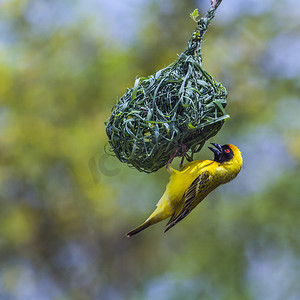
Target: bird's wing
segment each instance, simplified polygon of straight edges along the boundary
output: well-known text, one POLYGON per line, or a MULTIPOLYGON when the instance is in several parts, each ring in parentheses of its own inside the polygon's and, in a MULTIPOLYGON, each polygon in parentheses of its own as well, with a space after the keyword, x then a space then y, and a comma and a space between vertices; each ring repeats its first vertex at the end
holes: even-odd
POLYGON ((184 218, 191 212, 193 208, 195 208, 204 197, 202 196, 206 196, 209 188, 210 186, 210 180, 211 176, 209 172, 205 171, 199 175, 192 183, 190 187, 188 188, 183 197, 183 204, 182 209, 177 212, 174 213, 168 223, 167 223, 165 232, 175 225, 184 218))

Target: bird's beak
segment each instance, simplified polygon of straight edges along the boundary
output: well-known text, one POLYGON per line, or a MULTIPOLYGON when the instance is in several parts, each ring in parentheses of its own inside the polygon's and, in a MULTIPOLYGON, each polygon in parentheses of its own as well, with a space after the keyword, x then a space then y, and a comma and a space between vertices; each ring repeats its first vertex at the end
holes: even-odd
POLYGON ((214 143, 210 143, 216 148, 208 147, 214 154, 214 160, 218 162, 219 160, 220 162, 220 157, 222 152, 222 148, 221 145, 214 143))

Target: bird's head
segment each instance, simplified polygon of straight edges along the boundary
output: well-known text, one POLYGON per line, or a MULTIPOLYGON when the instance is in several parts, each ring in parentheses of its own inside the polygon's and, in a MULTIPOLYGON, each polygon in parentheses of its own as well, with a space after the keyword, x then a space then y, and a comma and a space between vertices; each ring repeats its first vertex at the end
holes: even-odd
POLYGON ((220 145, 215 143, 210 143, 216 148, 208 147, 214 154, 214 161, 222 163, 231 161, 234 158, 241 157, 241 155, 239 149, 235 146, 231 144, 220 145))
POLYGON ((220 146, 222 145, 212 143, 212 145, 216 148, 209 147, 209 148, 214 154, 214 161, 218 163, 219 164, 218 168, 218 172, 221 176, 221 180, 224 184, 225 183, 235 178, 240 171, 242 167, 243 161, 241 153, 239 149, 235 146, 231 144, 227 144, 220 146))

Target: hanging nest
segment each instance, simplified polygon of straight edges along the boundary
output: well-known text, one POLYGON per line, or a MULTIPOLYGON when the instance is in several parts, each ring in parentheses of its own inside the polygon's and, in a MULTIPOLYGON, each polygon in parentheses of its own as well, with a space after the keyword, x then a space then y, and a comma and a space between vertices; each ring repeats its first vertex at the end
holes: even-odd
POLYGON ((190 16, 198 23, 197 27, 188 43, 187 48, 174 63, 148 77, 142 77, 136 80, 134 86, 123 95, 113 109, 111 117, 105 125, 110 147, 119 160, 126 163, 140 171, 149 173, 154 172, 166 165, 172 155, 180 156, 184 154, 187 160, 192 160, 194 153, 200 151, 206 140, 217 134, 224 122, 229 117, 225 112, 227 92, 225 88, 203 69, 201 62, 201 45, 204 35, 217 7, 221 1, 219 0, 212 4, 206 16, 197 21, 197 10, 190 16), (183 144, 188 151, 184 153, 179 149, 183 144))

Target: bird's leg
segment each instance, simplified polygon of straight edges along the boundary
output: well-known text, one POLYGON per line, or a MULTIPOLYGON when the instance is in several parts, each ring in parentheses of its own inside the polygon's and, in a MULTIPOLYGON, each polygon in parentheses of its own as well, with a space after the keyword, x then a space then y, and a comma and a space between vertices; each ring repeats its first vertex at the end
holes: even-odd
POLYGON ((184 144, 179 145, 181 146, 181 152, 182 158, 180 164, 180 169, 182 166, 184 161, 185 155, 187 151, 187 146, 184 144))
POLYGON ((176 156, 179 150, 181 149, 181 153, 182 157, 180 164, 180 169, 182 166, 184 161, 185 155, 187 151, 187 146, 184 144, 179 144, 181 145, 177 147, 172 155, 169 160, 166 166, 167 170, 170 170, 170 165, 176 156))
POLYGON ((172 155, 169 160, 166 166, 167 170, 171 169, 170 168, 170 165, 176 156, 180 148, 181 147, 177 147, 172 155))

